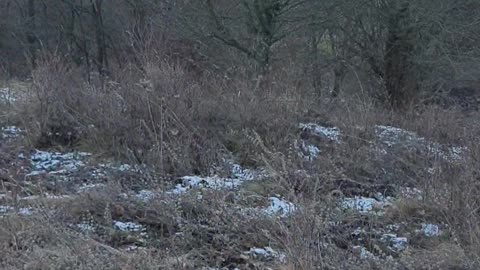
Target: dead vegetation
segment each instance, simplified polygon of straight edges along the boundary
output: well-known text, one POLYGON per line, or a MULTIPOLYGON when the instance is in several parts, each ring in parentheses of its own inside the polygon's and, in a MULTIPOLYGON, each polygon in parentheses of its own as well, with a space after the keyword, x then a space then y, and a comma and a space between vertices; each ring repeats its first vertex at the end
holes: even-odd
POLYGON ((33 73, 27 99, 16 103, 9 121, 21 124, 26 137, 2 139, 2 205, 12 206, 16 211, 0 218, 0 264, 3 269, 204 269, 348 269, 478 269, 480 247, 478 169, 478 126, 474 115, 467 116, 459 110, 427 106, 401 113, 386 110, 366 96, 359 100, 346 96, 333 100, 322 98, 314 91, 297 85, 301 78, 294 79, 284 69, 272 75, 274 83, 267 83, 260 89, 240 74, 235 79, 221 78, 208 74, 195 78, 179 64, 161 61, 145 63, 145 73, 132 69, 120 70, 104 80, 83 81, 74 68, 60 57, 50 56, 43 59, 33 73), (23 161, 16 156, 33 148, 86 150, 96 155, 89 161, 92 167, 108 158, 124 161, 132 165, 146 165, 149 173, 108 171, 100 183, 105 185, 77 194, 72 191, 72 185, 89 185, 90 168, 66 175, 67 184, 49 172, 35 178, 28 178, 29 159, 23 161), (165 193, 183 174, 209 175, 213 166, 221 166, 217 173, 228 175, 225 158, 234 157, 244 168, 263 168, 268 175, 264 180, 247 182, 238 189, 219 190, 196 188, 178 198, 165 193), (271 217, 258 214, 273 195, 295 203, 296 209, 291 215, 271 217), (395 198, 388 205, 377 199, 368 214, 341 208, 347 198, 373 198, 378 195, 395 198), (301 122, 320 123, 336 135, 315 136, 314 131, 298 128, 301 122), (408 244, 400 250, 393 249, 394 244, 383 238, 387 233, 405 237, 408 244), (140 200, 130 192, 140 192, 145 189, 160 190, 160 195, 146 201, 140 200), (421 233, 423 224, 437 223, 443 234, 429 237, 421 233), (378 133, 383 131, 380 126, 402 127, 404 133, 382 137, 378 133), (299 141, 304 143, 304 153, 314 145, 319 151, 318 156, 301 157, 298 151, 299 141), (252 250, 269 246, 273 251, 264 256, 252 250), (461 154, 446 154, 452 146, 462 149, 461 154), (64 198, 48 197, 52 194, 72 196, 64 198), (405 193, 404 189, 419 191, 413 195, 405 193), (30 201, 23 198, 35 195, 41 196, 30 201), (394 135, 396 142, 385 141, 394 135))
POLYGON ((235 1, 169 1, 43 1, 42 11, 34 0, 0 2, 0 24, 17 38, 9 40, 0 26, 1 48, 11 53, 7 60, 1 59, 0 110, 0 269, 123 269, 270 269, 293 270, 328 269, 471 270, 480 268, 480 218, 478 93, 478 34, 476 1, 442 1, 437 6, 425 1, 374 1, 359 4, 354 1, 244 1, 244 6, 235 1), (25 22, 7 19, 9 12, 20 12, 25 22))

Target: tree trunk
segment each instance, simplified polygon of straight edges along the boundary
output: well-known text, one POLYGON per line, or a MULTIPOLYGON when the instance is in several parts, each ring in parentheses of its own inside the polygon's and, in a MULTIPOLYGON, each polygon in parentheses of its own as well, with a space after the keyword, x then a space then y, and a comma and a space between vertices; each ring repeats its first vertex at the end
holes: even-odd
POLYGON ((320 65, 320 60, 318 46, 320 38, 316 36, 316 35, 315 31, 312 35, 311 40, 311 45, 310 51, 311 49, 310 55, 312 55, 313 61, 311 64, 310 70, 312 78, 312 85, 316 92, 320 95, 322 95, 322 77, 320 65))
POLYGON ((30 61, 30 63, 33 69, 36 65, 36 48, 35 27, 35 1, 33 0, 28 0, 27 5, 27 11, 28 15, 27 24, 26 34, 28 45, 28 49, 30 61))
POLYGON ((411 36, 413 27, 410 20, 409 15, 410 11, 408 2, 406 2, 391 16, 388 25, 388 31, 385 49, 386 49, 385 58, 385 84, 388 97, 390 103, 393 108, 399 108, 403 107, 413 100, 415 87, 415 80, 413 76, 413 59, 414 48, 411 36))
POLYGON ((334 69, 334 83, 331 95, 334 98, 339 96, 341 89, 342 82, 345 76, 345 70, 346 72, 345 66, 341 63, 337 63, 334 69))
POLYGON ((94 19, 95 27, 95 33, 97 49, 97 53, 96 62, 100 75, 105 75, 106 69, 108 68, 107 55, 107 51, 105 35, 104 27, 103 22, 103 15, 102 8, 103 0, 92 0, 91 5, 92 3, 92 10, 94 19))

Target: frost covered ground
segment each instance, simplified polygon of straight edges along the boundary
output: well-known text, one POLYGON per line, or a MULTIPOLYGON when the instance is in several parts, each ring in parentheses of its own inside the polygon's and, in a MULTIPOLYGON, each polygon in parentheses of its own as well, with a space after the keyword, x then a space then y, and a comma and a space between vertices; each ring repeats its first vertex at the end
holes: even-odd
MULTIPOLYGON (((346 228, 345 234, 349 235, 352 250, 356 251, 360 258, 368 260, 373 259, 383 259, 395 257, 407 250, 411 242, 415 242, 419 238, 441 238, 445 232, 441 229, 447 225, 430 223, 426 219, 422 222, 414 221, 410 218, 406 220, 396 220, 392 223, 391 213, 397 211, 398 206, 406 203, 421 204, 423 197, 423 191, 416 188, 404 186, 400 183, 388 186, 395 191, 393 195, 391 190, 388 195, 375 191, 370 192, 370 196, 359 195, 349 196, 342 195, 337 205, 342 211, 360 215, 367 219, 374 219, 373 224, 365 224, 359 227, 346 228)), ((409 151, 413 153, 423 152, 425 156, 431 157, 436 160, 441 159, 448 163, 462 162, 462 155, 468 150, 464 147, 452 146, 444 146, 438 143, 429 141, 413 132, 396 127, 379 125, 374 128, 374 139, 370 143, 375 155, 383 159, 387 159, 398 154, 399 148, 403 151, 409 151)), ((309 135, 301 137, 297 143, 299 155, 310 162, 322 155, 322 148, 331 143, 342 144, 342 135, 339 129, 334 127, 326 127, 312 123, 300 124, 300 129, 309 135), (314 136, 317 140, 311 140, 314 136), (323 143, 318 143, 319 139, 323 143)), ((341 227, 338 223, 332 223, 333 229, 341 227)), ((432 173, 432 168, 427 168, 427 172, 432 173)), ((386 166, 383 170, 390 170, 386 166)))
MULTIPOLYGON (((222 219, 239 220, 238 225, 242 222, 274 222, 278 219, 290 219, 305 210, 303 206, 288 200, 285 194, 256 195, 254 202, 245 193, 244 187, 250 183, 266 181, 270 176, 266 170, 244 168, 232 160, 226 160, 224 165, 229 168, 225 178, 216 173, 206 176, 188 175, 166 181, 157 179, 150 173, 149 168, 107 160, 98 160, 93 153, 81 152, 63 152, 32 150, 19 152, 15 159, 11 160, 10 166, 15 167, 24 180, 16 184, 17 190, 6 188, 0 190, 0 218, 11 216, 32 216, 45 214, 45 204, 49 203, 61 210, 65 200, 79 205, 75 211, 83 213, 81 219, 71 216, 64 219, 70 229, 80 233, 98 235, 105 231, 114 236, 114 247, 123 252, 137 252, 155 243, 155 239, 161 234, 176 241, 187 241, 185 237, 194 224, 197 230, 210 230, 208 223, 222 223, 222 219), (94 216, 85 216, 86 210, 99 207, 94 203, 100 199, 94 194, 104 194, 114 198, 110 204, 100 206, 114 210, 94 216), (157 213, 160 206, 172 210, 164 214, 169 221, 146 219, 151 211, 157 213), (222 196, 227 203, 217 205, 210 199, 214 196, 222 196), (220 213, 208 209, 214 205, 224 212, 220 213)), ((408 249, 417 238, 440 238, 446 233, 446 225, 437 223, 433 220, 391 220, 389 212, 400 202, 421 202, 423 194, 422 190, 397 184, 395 194, 384 194, 372 191, 370 195, 343 195, 337 198, 335 213, 342 216, 351 216, 367 221, 354 226, 343 221, 332 220, 329 224, 332 230, 341 232, 349 241, 347 248, 355 252, 361 260, 377 260, 392 259, 408 249)), ((457 162, 466 149, 459 147, 445 147, 437 143, 428 141, 412 132, 389 126, 377 126, 375 130, 376 142, 371 146, 382 155, 386 155, 398 145, 409 148, 425 149, 450 162, 457 162)), ((307 123, 298 126, 305 135, 297 141, 297 153, 308 163, 322 156, 324 149, 332 144, 342 144, 342 132, 337 128, 307 123)), ((288 263, 284 251, 265 242, 264 246, 245 246, 236 258, 241 261, 254 260, 272 262, 276 265, 288 263)), ((3 139, 16 139, 24 132, 13 125, 1 129, 3 139)))
POLYGON ((11 104, 15 102, 16 102, 18 97, 8 88, 4 87, 5 88, 0 88, 0 103, 7 104, 11 104))
MULTIPOLYGON (((174 205, 180 204, 184 199, 195 198, 198 204, 204 203, 209 204, 208 192, 238 192, 246 182, 261 181, 266 175, 265 171, 245 169, 231 161, 226 161, 225 166, 229 167, 228 177, 222 177, 218 175, 204 176, 193 175, 180 177, 177 182, 173 181, 169 183, 160 185, 151 185, 152 181, 148 168, 127 164, 123 164, 111 161, 98 161, 92 153, 74 151, 66 152, 33 150, 19 152, 9 165, 18 169, 24 180, 20 184, 20 192, 14 192, 8 189, 0 189, 0 217, 15 216, 33 216, 45 214, 45 204, 54 205, 61 208, 63 204, 68 204, 83 200, 93 194, 109 188, 120 179, 124 179, 123 185, 116 196, 119 205, 125 205, 130 203, 147 205, 162 202, 174 205)), ((148 222, 123 213, 118 213, 110 218, 110 225, 105 228, 106 224, 98 221, 93 217, 68 221, 68 228, 87 235, 96 235, 106 230, 111 230, 113 234, 122 235, 122 244, 115 248, 125 252, 136 252, 144 247, 151 237, 157 233, 148 222)), ((296 208, 294 204, 280 197, 266 197, 262 205, 242 206, 236 205, 231 208, 239 215, 254 219, 258 217, 265 218, 284 218, 293 213, 296 208)), ((243 251, 242 256, 255 260, 276 261, 280 262, 285 260, 285 255, 271 247, 252 247, 243 251)), ((4 138, 13 139, 20 136, 21 130, 14 127, 3 128, 4 138)), ((179 217, 175 217, 182 226, 186 226, 187 221, 181 221, 179 217)), ((182 231, 178 231, 175 237, 182 237, 182 231)))

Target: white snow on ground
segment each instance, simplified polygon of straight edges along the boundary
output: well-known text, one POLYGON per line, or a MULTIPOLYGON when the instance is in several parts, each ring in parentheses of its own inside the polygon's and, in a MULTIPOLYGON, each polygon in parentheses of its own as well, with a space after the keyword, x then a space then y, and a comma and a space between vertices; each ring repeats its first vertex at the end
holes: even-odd
MULTIPOLYGON (((341 201, 341 208, 344 209, 354 210, 362 214, 368 214, 381 216, 384 212, 385 208, 391 205, 393 198, 386 198, 378 195, 377 198, 368 198, 362 197, 346 198, 341 201)), ((379 236, 381 241, 387 244, 390 250, 397 253, 405 250, 408 245, 408 237, 400 236, 394 232, 398 232, 400 228, 400 224, 389 224, 382 230, 373 230, 374 234, 379 236)), ((439 236, 441 232, 438 225, 430 224, 422 224, 422 229, 416 231, 428 237, 439 236)), ((368 259, 377 258, 362 246, 355 246, 354 249, 358 251, 359 255, 362 259, 368 259)), ((408 198, 415 199, 422 195, 418 189, 406 189, 405 194, 399 195, 408 198)), ((366 233, 365 229, 359 227, 352 232, 352 235, 360 239, 366 233)))
POLYGON ((130 171, 132 170, 132 166, 128 164, 123 164, 119 166, 118 169, 118 170, 123 171, 130 171))
POLYGON ((148 229, 140 224, 139 224, 132 222, 125 222, 113 220, 113 228, 119 231, 124 232, 134 233, 142 237, 143 238, 138 240, 145 240, 145 238, 148 238, 147 230, 148 229))
POLYGON ((285 217, 291 214, 296 210, 296 206, 292 203, 276 197, 270 197, 269 199, 270 203, 268 207, 267 208, 263 210, 266 214, 271 216, 275 216, 277 215, 281 217, 285 217))
MULTIPOLYGON (((201 267, 203 268, 199 268, 199 270, 224 270, 228 268, 209 267, 201 267)), ((236 268, 231 269, 234 270, 239 270, 241 269, 234 267, 236 268)), ((268 267, 267 269, 269 269, 268 267)))
POLYGON ((202 187, 216 189, 229 189, 237 187, 243 183, 243 179, 229 178, 222 178, 217 176, 209 177, 188 176, 184 176, 182 179, 185 186, 196 187, 202 187))
POLYGON ((80 224, 75 224, 75 227, 81 231, 84 232, 91 232, 95 231, 95 227, 87 223, 78 223, 80 224))
POLYGON ((1 137, 5 139, 7 138, 11 138, 10 139, 18 137, 22 135, 24 131, 21 129, 15 126, 7 126, 1 128, 1 137))
POLYGON ((0 88, 0 103, 5 104, 11 104, 16 102, 17 100, 17 99, 10 89, 5 87, 6 88, 0 88))
POLYGON ((134 245, 126 245, 128 246, 120 247, 120 249, 126 252, 133 252, 139 250, 145 249, 145 248, 140 246, 134 245))
POLYGON ((258 207, 246 207, 240 206, 236 208, 247 218, 274 218, 278 217, 283 218, 287 217, 293 214, 298 208, 292 203, 280 198, 276 197, 269 197, 268 202, 269 202, 266 206, 258 207))
MULTIPOLYGON (((424 148, 433 154, 452 162, 458 162, 462 160, 462 155, 468 150, 464 147, 455 146, 449 147, 443 147, 440 143, 431 142, 422 137, 418 136, 415 132, 408 131, 401 128, 391 126, 377 125, 375 128, 375 133, 378 139, 379 140, 388 147, 399 145, 405 146, 411 148, 424 148)), ((300 123, 299 126, 301 129, 309 131, 313 136, 329 140, 340 144, 341 132, 337 127, 326 127, 313 123, 300 123)), ((305 159, 310 161, 316 158, 321 152, 318 146, 309 143, 303 140, 301 140, 296 146, 300 156, 305 159)), ((387 153, 387 150, 380 147, 379 152, 387 153)))
MULTIPOLYGON (((367 230, 361 227, 359 227, 353 231, 351 235, 355 236, 355 240, 362 241, 364 237, 372 237, 372 233, 374 235, 373 238, 378 238, 382 243, 386 244, 386 246, 389 250, 397 253, 402 251, 406 249, 408 245, 408 239, 407 237, 396 235, 398 234, 394 233, 400 229, 400 225, 396 224, 391 224, 382 228, 367 230)), ((362 259, 377 259, 378 257, 371 254, 364 246, 358 245, 353 247, 354 251, 358 252, 362 259)))
POLYGON ((408 239, 405 237, 399 237, 395 234, 383 234, 381 238, 381 240, 389 244, 393 250, 394 251, 399 252, 397 251, 402 251, 407 248, 408 243, 408 239))
POLYGON ((426 140, 423 138, 419 138, 416 133, 404 130, 400 128, 390 126, 376 125, 375 130, 376 136, 384 143, 390 147, 399 143, 406 141, 413 143, 422 143, 426 140))
POLYGON ((463 154, 467 149, 464 147, 460 147, 456 146, 450 147, 445 150, 444 149, 441 144, 435 142, 431 142, 422 137, 418 136, 415 132, 408 131, 400 128, 389 126, 377 125, 375 128, 375 132, 378 139, 389 147, 400 145, 412 148, 417 148, 422 147, 426 149, 431 153, 443 158, 448 161, 457 162, 461 160, 463 154))
POLYGON ((301 129, 305 129, 310 131, 314 135, 318 137, 330 140, 335 142, 339 142, 341 134, 338 128, 336 127, 326 127, 313 123, 300 123, 299 126, 301 129))
MULTIPOLYGON (((311 136, 339 143, 341 135, 339 129, 335 127, 331 128, 312 123, 300 123, 299 128, 306 132, 311 136)), ((295 147, 297 150, 299 156, 308 161, 312 161, 320 155, 321 151, 319 147, 313 144, 307 140, 302 139, 295 142, 295 147)))
POLYGON ((296 141, 295 148, 297 149, 298 153, 299 156, 308 161, 312 161, 318 157, 320 155, 321 151, 318 147, 305 141, 306 140, 300 140, 300 142, 296 141))
POLYGON ((114 221, 114 228, 121 231, 130 232, 139 232, 143 230, 143 226, 142 225, 131 222, 128 222, 114 221))
MULTIPOLYGON (((185 193, 192 188, 209 189, 233 189, 237 188, 247 181, 261 180, 266 174, 262 171, 244 169, 239 165, 232 162, 225 161, 231 168, 230 177, 220 177, 212 172, 212 176, 185 176, 181 178, 181 183, 167 193, 177 195, 185 193)), ((33 168, 29 175, 48 174, 67 174, 85 166, 85 158, 92 154, 87 153, 75 152, 63 154, 58 152, 36 151, 29 157, 33 168)), ((376 133, 379 140, 389 147, 407 142, 407 146, 420 146, 436 154, 447 157, 453 160, 459 160, 466 149, 461 147, 442 148, 439 144, 431 143, 412 132, 398 128, 386 126, 376 126, 376 133)), ((340 208, 351 210, 364 214, 382 215, 386 207, 391 205, 392 198, 388 198, 378 195, 373 198, 361 197, 343 198, 340 203, 340 208)), ((287 217, 298 209, 294 204, 281 198, 272 196, 268 198, 268 206, 255 208, 241 209, 253 214, 271 217, 287 217)), ((387 225, 385 230, 374 232, 393 252, 401 252, 408 246, 408 239, 399 235, 398 225, 387 225)), ((310 123, 308 124, 300 124, 301 129, 307 129, 314 136, 338 143, 340 142, 341 134, 338 128, 329 128, 310 123)), ((99 165, 92 175, 107 176, 110 169, 126 172, 142 172, 142 167, 125 164, 117 165, 108 163, 99 165)), ((264 248, 253 248, 245 253, 258 258, 272 258, 284 261, 285 255, 268 247, 264 248)), ((117 230, 127 232, 137 232, 146 237, 146 228, 139 224, 132 222, 113 221, 113 227, 117 230)), ((304 158, 311 160, 319 155, 321 151, 317 146, 301 140, 304 158)), ((439 236, 441 232, 438 225, 430 224, 422 224, 421 230, 416 231, 428 237, 439 236)), ((16 212, 21 215, 29 215, 33 213, 31 208, 15 209, 9 206, 0 206, 0 217, 16 212)), ((144 189, 132 195, 140 201, 147 202, 159 195, 159 192, 144 189)), ((417 199, 422 197, 422 192, 414 188, 404 188, 399 195, 406 198, 417 199)), ((361 258, 368 259, 378 258, 363 246, 355 246, 353 250, 358 250, 361 258)), ((45 198, 50 199, 70 198, 70 196, 53 196, 47 194, 43 196, 32 196, 21 199, 25 200, 45 198)), ((15 127, 2 128, 2 135, 5 139, 5 132, 14 136, 22 132, 15 127)), ((94 226, 84 223, 80 223, 73 226, 82 231, 86 232, 95 230, 94 226)), ((104 186, 103 184, 86 184, 78 189, 79 192, 85 191, 104 186)), ((366 231, 359 227, 353 234, 361 237, 366 231)), ((25 155, 19 155, 19 158, 26 159, 25 155)), ((131 246, 133 250, 138 246, 131 246)))
POLYGON ((311 160, 312 156, 314 158, 319 156, 320 152, 321 152, 319 148, 313 145, 312 145, 308 144, 310 145, 305 145, 306 151, 307 149, 308 156, 311 160))
POLYGON ((392 205, 388 198, 384 198, 383 196, 379 196, 378 195, 379 199, 364 197, 359 196, 352 198, 344 198, 341 203, 341 207, 344 209, 353 210, 357 211, 363 214, 374 213, 378 213, 380 214, 382 210, 386 207, 392 205))
POLYGON ((33 209, 31 208, 20 208, 18 211, 19 214, 22 215, 26 215, 28 216, 33 214, 33 209))
POLYGON ((107 169, 117 170, 121 172, 132 172, 141 173, 142 171, 142 166, 137 165, 131 166, 133 165, 126 164, 114 165, 116 164, 109 162, 111 163, 102 163, 98 165, 100 168, 107 169))
MULTIPOLYGON (((445 151, 441 144, 429 141, 413 132, 400 128, 391 126, 377 125, 375 128, 375 133, 377 137, 381 142, 390 147, 400 144, 410 147, 425 147, 430 152, 446 159, 446 160, 456 162, 461 160, 463 154, 467 149, 463 147, 456 146, 448 147, 445 151)), ((300 123, 299 126, 301 129, 309 131, 314 136, 339 143, 340 142, 341 134, 340 130, 336 127, 326 127, 313 123, 300 123)), ((313 145, 309 145, 304 142, 298 148, 302 147, 304 152, 311 153, 311 156, 318 156, 319 152, 315 149, 313 145)), ((385 149, 380 149, 380 151, 385 152, 385 149)))
POLYGON ((85 184, 83 185, 78 188, 78 192, 84 192, 91 191, 93 189, 102 188, 107 186, 104 184, 85 184))
POLYGON ((231 162, 227 162, 231 167, 231 173, 232 177, 246 181, 257 180, 261 180, 261 178, 265 176, 265 172, 242 168, 239 164, 236 164, 231 162))
MULTIPOLYGON (((36 150, 29 158, 32 165, 32 171, 25 176, 33 176, 45 174, 55 174, 62 175, 74 172, 88 165, 83 161, 93 154, 85 152, 70 152, 68 153, 52 152, 36 150)), ((127 164, 122 164, 118 166, 111 163, 99 164, 97 169, 92 172, 92 176, 97 177, 107 176, 107 173, 103 170, 108 169, 117 170, 123 172, 141 172, 140 166, 134 166, 127 164)), ((19 154, 18 158, 25 159, 25 154, 19 154)))
POLYGON ((2 214, 6 214, 6 213, 11 211, 12 209, 13 211, 13 207, 8 206, 4 206, 0 205, 0 215, 2 214))
MULTIPOLYGON (((86 165, 82 160, 86 157, 90 156, 90 153, 80 152, 73 152, 64 154, 56 152, 41 151, 38 150, 32 154, 30 158, 33 169, 27 176, 33 176, 47 173, 54 174, 63 174, 75 171, 86 165)), ((22 155, 21 157, 19 154, 19 158, 25 157, 22 155)))
POLYGON ((408 199, 422 200, 423 198, 423 193, 420 189, 408 187, 399 187, 399 193, 401 197, 408 199))
POLYGON ((422 228, 421 231, 425 236, 429 237, 433 237, 441 235, 441 231, 438 225, 432 224, 424 224, 426 223, 422 224, 422 228))
POLYGON ((180 178, 182 182, 178 184, 171 190, 166 193, 171 194, 177 195, 182 194, 193 188, 205 188, 218 190, 223 189, 233 189, 237 188, 245 182, 247 181, 260 180, 264 177, 265 173, 261 171, 257 171, 248 169, 243 169, 240 165, 228 162, 231 167, 231 172, 230 170, 231 177, 224 178, 217 175, 209 176, 201 177, 203 176, 184 176, 180 178))
POLYGON ((353 251, 357 253, 361 259, 368 260, 378 260, 378 257, 376 256, 365 248, 365 247, 358 245, 357 246, 353 246, 353 251))
POLYGON ((66 199, 73 198, 69 195, 52 195, 47 193, 43 195, 42 196, 36 195, 29 196, 20 198, 20 200, 31 200, 48 199, 66 199))
POLYGON ((400 229, 400 225, 398 224, 390 224, 385 227, 390 231, 398 231, 400 229))
POLYGON ((166 192, 167 194, 171 194, 178 195, 186 193, 190 187, 185 187, 181 184, 177 184, 172 190, 166 192))
POLYGON ((153 199, 157 196, 157 193, 153 191, 149 190, 142 190, 138 192, 135 196, 138 200, 145 202, 147 202, 153 199))
POLYGON ((0 205, 0 217, 8 215, 14 213, 18 213, 19 215, 28 216, 32 215, 33 213, 33 209, 24 207, 23 208, 19 208, 18 211, 15 211, 15 208, 10 206, 0 205))
MULTIPOLYGON (((248 169, 244 169, 238 164, 232 164, 231 175, 233 176, 229 178, 218 177, 217 175, 204 177, 198 176, 185 176, 181 178, 182 182, 181 184, 177 184, 173 189, 167 192, 167 194, 179 195, 185 193, 190 189, 194 188, 219 190, 224 189, 233 189, 237 188, 247 181, 260 180, 263 178, 265 173, 248 169)), ((269 197, 269 206, 259 209, 242 209, 246 212, 252 212, 258 214, 262 213, 271 216, 275 216, 286 217, 296 210, 295 204, 276 197, 269 197)), ((156 193, 149 191, 142 191, 136 197, 144 201, 148 200, 156 193)))
POLYGON ((454 161, 461 161, 463 158, 463 156, 468 149, 467 147, 462 147, 454 146, 449 148, 449 153, 447 153, 447 156, 451 158, 454 161))
POLYGON ((284 253, 276 251, 270 247, 260 248, 255 248, 255 247, 250 249, 247 253, 252 256, 258 258, 271 259, 275 259, 281 262, 285 262, 286 260, 286 256, 284 253))

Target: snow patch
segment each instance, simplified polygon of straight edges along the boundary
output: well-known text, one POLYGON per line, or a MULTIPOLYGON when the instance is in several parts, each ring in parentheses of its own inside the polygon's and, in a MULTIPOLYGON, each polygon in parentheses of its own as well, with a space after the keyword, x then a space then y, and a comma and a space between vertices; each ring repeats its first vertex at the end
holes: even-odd
POLYGON ((0 217, 3 216, 7 216, 5 215, 11 214, 16 212, 17 214, 25 216, 29 216, 33 214, 33 209, 31 208, 19 208, 18 211, 15 211, 15 208, 10 206, 0 205, 0 217))
POLYGON ((48 199, 67 199, 72 197, 69 195, 53 195, 46 193, 48 194, 41 195, 43 196, 35 195, 29 196, 20 198, 20 200, 31 200, 48 199))
POLYGON ((276 197, 270 197, 269 199, 270 203, 269 206, 263 211, 268 215, 273 216, 277 215, 281 217, 285 217, 291 214, 296 210, 296 206, 292 203, 276 197))
POLYGON ((321 151, 318 147, 305 141, 306 140, 300 140, 300 143, 296 142, 295 147, 297 149, 299 156, 305 160, 309 161, 313 161, 315 159, 320 155, 321 151))
POLYGON ((405 146, 409 148, 425 148, 429 152, 442 158, 448 161, 453 162, 457 162, 461 161, 463 155, 467 149, 466 147, 453 146, 447 148, 436 142, 431 142, 424 138, 419 136, 414 132, 408 131, 397 127, 389 126, 377 125, 375 128, 375 132, 378 139, 383 143, 389 147, 400 145, 405 146))
POLYGON ((388 198, 384 198, 383 196, 379 196, 378 195, 379 199, 364 197, 359 196, 351 198, 344 198, 341 204, 341 208, 347 210, 354 210, 364 214, 375 212, 381 213, 384 208, 391 205, 388 198))
POLYGON ((416 188, 406 187, 400 187, 399 190, 400 196, 404 198, 409 199, 422 200, 423 198, 423 193, 420 189, 416 188))
POLYGON ((78 223, 80 224, 75 224, 75 227, 81 231, 82 232, 93 232, 95 231, 95 227, 87 223, 78 223))
POLYGON ((20 208, 18 211, 19 214, 22 215, 29 216, 33 214, 33 209, 31 208, 20 208))
POLYGON ((231 173, 232 177, 243 181, 249 181, 254 180, 260 178, 262 178, 263 174, 263 172, 259 172, 254 170, 248 169, 243 169, 241 165, 233 163, 230 163, 231 169, 231 173))
POLYGON ((127 246, 121 248, 121 249, 126 252, 131 252, 136 251, 142 249, 144 249, 144 247, 142 247, 135 245, 129 245, 127 246))
POLYGON ((83 161, 84 158, 91 155, 90 153, 80 152, 72 152, 63 154, 58 152, 54 152, 42 151, 37 150, 30 156, 31 163, 33 170, 25 176, 34 176, 48 173, 53 174, 65 174, 76 171, 86 165, 83 161))
POLYGON ((387 230, 391 231, 395 232, 393 231, 398 231, 400 229, 400 225, 398 224, 390 224, 386 226, 387 230))
POLYGON ((15 126, 7 126, 1 128, 1 134, 2 138, 6 139, 8 138, 10 139, 15 138, 21 136, 24 132, 23 130, 15 126))
POLYGON ((189 188, 185 187, 181 184, 177 184, 171 191, 167 191, 167 195, 168 194, 178 195, 186 193, 189 188))
POLYGON ((276 251, 270 247, 260 248, 255 248, 255 247, 250 249, 247 253, 252 256, 256 258, 273 259, 280 260, 278 261, 285 262, 286 260, 286 256, 284 253, 276 251))
POLYGON ((113 223, 115 229, 126 232, 139 232, 143 230, 143 226, 142 225, 131 222, 128 222, 114 221, 114 225, 113 223))
POLYGON ((406 249, 408 244, 408 239, 405 237, 399 237, 395 234, 383 234, 381 238, 381 240, 389 244, 393 250, 394 251, 398 252, 402 251, 406 249))
POLYGON ((364 260, 376 260, 379 258, 372 253, 365 248, 366 247, 360 246, 353 246, 353 251, 357 253, 360 258, 364 260))
POLYGON ((157 193, 153 191, 149 190, 142 190, 138 192, 135 196, 138 200, 145 202, 147 202, 153 199, 157 196, 157 193))
POLYGON ((137 165, 124 164, 116 165, 110 162, 111 163, 105 163, 99 164, 99 166, 100 168, 116 170, 122 172, 128 172, 141 173, 144 168, 143 166, 137 165))
POLYGON ((385 144, 390 147, 402 142, 406 141, 416 143, 422 143, 426 140, 424 138, 418 137, 416 133, 405 130, 397 127, 390 126, 376 125, 375 130, 376 136, 385 144))
POLYGON ((430 237, 435 237, 441 235, 441 231, 438 225, 432 224, 427 224, 423 223, 425 224, 421 224, 422 228, 421 231, 425 236, 430 237))
POLYGON ((13 94, 11 89, 4 87, 6 88, 0 88, 0 102, 4 104, 11 104, 16 102, 17 101, 17 97, 13 94))
POLYGON ((450 158, 454 161, 458 161, 457 162, 462 160, 465 153, 468 149, 465 147, 454 146, 449 148, 449 153, 447 153, 450 158))
POLYGON ((13 207, 0 205, 0 215, 3 214, 5 214, 13 210, 13 207))
POLYGON ((216 176, 209 177, 191 176, 185 176, 181 178, 182 182, 182 188, 179 189, 180 192, 184 188, 188 189, 193 188, 201 188, 222 189, 231 189, 235 188, 239 186, 244 182, 240 179, 230 178, 224 178, 216 176))
POLYGON ((326 127, 313 123, 300 123, 299 126, 301 129, 310 131, 312 134, 320 138, 328 139, 328 140, 336 142, 339 142, 341 134, 338 128, 336 127, 326 127))
POLYGON ((254 170, 244 169, 238 164, 230 163, 231 169, 230 173, 232 177, 221 177, 217 175, 209 176, 201 177, 203 176, 184 176, 180 178, 181 183, 176 185, 173 189, 166 193, 176 195, 182 194, 193 188, 205 188, 218 190, 225 189, 233 189, 237 188, 245 182, 247 181, 251 181, 260 179, 264 177, 264 172, 259 172, 254 170))
POLYGON ((101 188, 105 187, 105 184, 85 184, 83 185, 78 188, 78 192, 84 192, 89 191, 93 189, 101 188))

